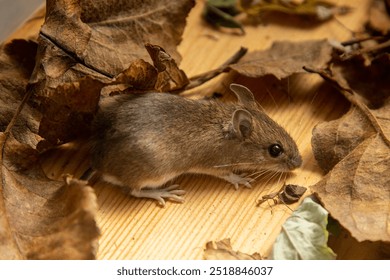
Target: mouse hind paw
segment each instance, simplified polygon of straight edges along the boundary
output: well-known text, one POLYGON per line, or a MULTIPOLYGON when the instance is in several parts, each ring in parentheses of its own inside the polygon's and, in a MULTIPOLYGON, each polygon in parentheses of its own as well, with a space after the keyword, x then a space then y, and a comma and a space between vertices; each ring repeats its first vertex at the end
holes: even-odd
POLYGON ((175 184, 177 185, 172 185, 167 187, 161 188, 154 188, 152 189, 150 188, 134 189, 129 193, 133 196, 143 198, 149 198, 157 200, 160 205, 164 207, 165 205, 165 199, 167 199, 176 202, 183 203, 185 198, 181 197, 185 194, 185 190, 179 189, 179 185, 175 184))

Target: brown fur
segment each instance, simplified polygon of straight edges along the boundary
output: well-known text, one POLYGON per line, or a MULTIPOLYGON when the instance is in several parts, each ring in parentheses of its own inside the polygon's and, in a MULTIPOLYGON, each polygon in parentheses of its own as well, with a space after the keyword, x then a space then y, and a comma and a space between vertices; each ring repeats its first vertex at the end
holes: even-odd
POLYGON ((239 85, 231 88, 236 92, 239 102, 233 103, 205 100, 193 100, 169 94, 153 93, 141 95, 130 95, 115 97, 107 104, 102 107, 96 118, 94 131, 92 167, 100 173, 116 178, 121 185, 134 189, 141 189, 145 187, 158 187, 167 181, 183 173, 203 173, 220 177, 239 170, 273 170, 282 172, 291 170, 301 165, 301 157, 294 141, 283 128, 270 118, 265 113, 256 103, 250 91, 239 85), (276 143, 282 145, 285 153, 276 158, 271 157, 268 150, 269 146, 276 143))

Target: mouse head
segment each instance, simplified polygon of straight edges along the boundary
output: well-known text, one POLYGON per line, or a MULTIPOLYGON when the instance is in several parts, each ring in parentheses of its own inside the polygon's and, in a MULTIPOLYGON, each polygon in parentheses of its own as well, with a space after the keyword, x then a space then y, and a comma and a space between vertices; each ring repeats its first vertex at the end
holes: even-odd
POLYGON ((286 131, 281 126, 271 119, 257 103, 251 91, 247 88, 238 84, 231 84, 230 88, 236 95, 241 106, 233 112, 230 131, 231 137, 238 139, 241 143, 240 148, 244 157, 249 157, 251 161, 256 162, 268 169, 280 172, 290 171, 300 166, 302 162, 296 143, 286 131))

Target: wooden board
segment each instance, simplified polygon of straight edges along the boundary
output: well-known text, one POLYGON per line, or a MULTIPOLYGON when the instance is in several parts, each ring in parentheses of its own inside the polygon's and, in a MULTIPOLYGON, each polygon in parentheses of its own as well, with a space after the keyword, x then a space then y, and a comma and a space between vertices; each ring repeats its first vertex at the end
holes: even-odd
MULTIPOLYGON (((270 252, 283 223, 291 215, 291 210, 283 205, 271 207, 266 203, 256 208, 256 200, 264 195, 278 190, 283 182, 277 178, 270 180, 259 178, 252 189, 241 188, 237 190, 218 179, 199 175, 186 175, 175 180, 186 192, 184 204, 177 204, 168 202, 165 208, 159 207, 154 201, 125 196, 121 191, 101 182, 94 185, 98 198, 99 209, 97 221, 101 229, 97 259, 202 259, 205 245, 208 241, 230 238, 234 249, 251 254, 257 252, 266 257, 270 252)), ((191 92, 191 96, 209 95, 215 92, 227 93, 229 84, 233 81, 248 86, 255 94, 260 103, 272 117, 287 129, 296 141, 302 154, 304 162, 303 166, 288 178, 286 182, 308 187, 321 179, 323 175, 316 163, 311 150, 311 131, 317 123, 337 118, 345 112, 349 105, 337 92, 322 83, 320 78, 309 74, 295 75, 281 82, 271 78, 263 79, 251 79, 229 74, 225 74, 191 92)), ((219 66, 242 46, 254 50, 267 49, 275 40, 285 40, 298 41, 325 38, 341 41, 352 38, 352 31, 357 31, 360 27, 367 9, 368 0, 350 1, 333 1, 354 7, 352 13, 313 27, 309 22, 295 21, 278 21, 255 27, 247 26, 245 37, 228 32, 222 33, 207 26, 201 19, 204 1, 199 1, 189 15, 188 22, 179 50, 183 57, 181 67, 190 76, 211 70, 219 66)), ((57 178, 66 172, 79 177, 88 167, 88 158, 85 143, 71 143, 58 148, 47 155, 43 163, 45 170, 49 176, 57 178)), ((29 21, 9 38, 25 38, 36 35, 43 20, 41 12, 34 19, 29 21)), ((359 258, 359 254, 355 252, 349 255, 344 253, 342 258, 359 258)), ((296 208, 298 203, 290 207, 296 208)))

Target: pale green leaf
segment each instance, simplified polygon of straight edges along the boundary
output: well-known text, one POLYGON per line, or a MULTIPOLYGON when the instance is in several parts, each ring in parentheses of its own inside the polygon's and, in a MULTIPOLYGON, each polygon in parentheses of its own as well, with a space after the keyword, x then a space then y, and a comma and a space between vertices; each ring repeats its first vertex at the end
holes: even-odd
POLYGON ((206 1, 203 13, 203 18, 210 24, 217 27, 221 26, 228 28, 237 28, 241 30, 242 34, 245 34, 243 27, 239 22, 235 20, 234 16, 241 12, 237 9, 237 0, 209 0, 206 1))
POLYGON ((277 239, 273 247, 273 251, 271 257, 273 259, 292 259, 296 260, 301 259, 308 260, 331 259, 335 259, 336 255, 327 245, 328 235, 326 228, 327 224, 328 212, 321 206, 309 197, 307 197, 299 207, 287 220, 282 226, 282 230, 277 239))

